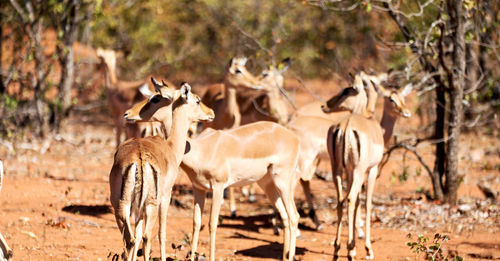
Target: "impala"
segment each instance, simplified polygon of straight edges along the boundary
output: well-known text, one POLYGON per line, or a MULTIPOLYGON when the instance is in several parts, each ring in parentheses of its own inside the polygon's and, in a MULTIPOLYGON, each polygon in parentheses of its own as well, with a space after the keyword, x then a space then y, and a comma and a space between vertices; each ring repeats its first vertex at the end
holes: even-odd
MULTIPOLYGON (((213 120, 214 112, 202 103, 200 98, 191 92, 191 88, 188 84, 184 83, 178 92, 163 86, 157 86, 157 93, 148 100, 147 108, 156 109, 172 105, 172 122, 171 134, 166 140, 157 136, 142 138, 134 138, 126 141, 119 146, 114 158, 114 163, 110 173, 110 199, 115 212, 116 221, 125 241, 125 254, 128 260, 136 260, 138 249, 142 238, 145 260, 149 261, 149 257, 151 245, 152 230, 159 214, 160 217, 160 227, 159 231, 161 260, 166 260, 166 229, 167 213, 171 197, 171 191, 178 173, 178 169, 186 148, 187 131, 192 122, 202 120, 213 120), (131 215, 135 218, 135 233, 132 232, 131 215), (143 222, 145 227, 143 232, 143 222)), ((134 114, 141 115, 143 112, 130 109, 125 114, 125 119, 132 121, 139 119, 134 114)))
MULTIPOLYGON (((375 75, 369 75, 362 71, 356 74, 360 77, 364 85, 367 89, 366 95, 367 101, 365 115, 370 117, 373 116, 375 110, 375 106, 377 98, 377 94, 372 84, 372 82, 376 84, 380 84, 388 79, 389 73, 382 73, 375 75)), ((321 108, 324 102, 318 101, 314 101, 303 106, 293 113, 292 118, 300 116, 313 116, 324 117, 335 120, 335 115, 327 114, 324 113, 321 108)), ((346 104, 345 107, 352 107, 357 105, 355 104, 351 104, 353 105, 346 104)))
MULTIPOLYGON (((344 199, 342 191, 342 171, 346 171, 348 184, 347 188, 348 212, 348 257, 351 261, 356 256, 355 243, 355 221, 359 204, 359 195, 367 170, 368 170, 366 198, 366 232, 365 245, 367 253, 366 259, 374 259, 370 238, 370 224, 372 197, 379 164, 382 158, 385 144, 390 140, 396 120, 400 116, 409 117, 411 112, 405 107, 404 98, 411 90, 411 84, 404 88, 401 92, 388 90, 373 82, 373 86, 384 99, 384 114, 380 123, 359 114, 353 114, 334 125, 328 130, 327 146, 337 191, 338 202, 337 207, 337 232, 334 247, 334 259, 337 259, 340 246, 341 227, 344 199)), ((322 108, 326 112, 335 111, 334 105, 327 105, 322 108)))
MULTIPOLYGON (((0 260, 9 260, 11 259, 13 255, 13 251, 11 250, 7 244, 6 240, 4 238, 0 232, 0 260)), ((3 164, 1 160, 0 161, 0 192, 2 187, 3 181, 3 164)))
MULTIPOLYGON (((232 186, 239 186, 256 182, 261 187, 280 214, 284 224, 284 241, 283 260, 294 260, 296 234, 299 217, 294 202, 293 197, 296 180, 296 169, 300 142, 294 133, 281 125, 271 122, 262 121, 227 130, 218 130, 208 129, 202 132, 198 137, 189 140, 190 150, 182 160, 181 167, 191 180, 194 192, 194 213, 191 258, 195 259, 201 224, 201 217, 207 192, 212 191, 212 201, 209 226, 210 234, 210 260, 215 260, 215 238, 218 218, 223 197, 223 189, 232 186)), ((156 108, 149 106, 150 102, 135 105, 130 111, 143 112, 142 114, 134 113, 127 116, 142 120, 148 120, 152 117, 159 119, 155 113, 156 108)))
MULTIPOLYGON (((287 123, 289 119, 289 111, 286 98, 292 105, 293 103, 287 93, 283 88, 284 79, 283 74, 290 66, 290 58, 285 58, 277 66, 271 65, 264 69, 258 77, 263 91, 246 93, 239 96, 240 98, 238 105, 241 113, 241 125, 261 121, 271 121, 279 123, 283 125, 287 123)), ((236 215, 236 207, 234 193, 234 188, 229 188, 229 203, 232 217, 236 215)), ((254 185, 242 187, 243 194, 248 197, 249 201, 253 203, 255 191, 254 185)), ((241 95, 244 90, 237 92, 241 95)))
POLYGON ((152 122, 142 123, 125 123, 123 117, 123 113, 135 103, 141 101, 145 98, 149 97, 154 94, 150 90, 146 81, 126 81, 118 80, 116 73, 116 53, 112 50, 97 49, 97 54, 100 60, 99 69, 104 76, 107 96, 108 108, 112 115, 114 120, 116 132, 116 147, 121 143, 121 134, 125 125, 125 133, 126 139, 134 137, 141 137, 157 135, 163 136, 167 135, 164 130, 170 130, 171 119, 164 122, 168 125, 163 128, 159 123, 152 122))
POLYGON ((217 84, 209 86, 202 100, 205 103, 213 108, 216 116, 214 121, 204 124, 204 128, 209 127, 215 129, 227 129, 240 126, 241 122, 241 116, 239 107, 237 101, 237 97, 236 88, 243 89, 254 89, 258 90, 262 89, 257 78, 247 70, 245 66, 247 58, 243 58, 235 57, 230 60, 226 67, 223 84, 217 84))

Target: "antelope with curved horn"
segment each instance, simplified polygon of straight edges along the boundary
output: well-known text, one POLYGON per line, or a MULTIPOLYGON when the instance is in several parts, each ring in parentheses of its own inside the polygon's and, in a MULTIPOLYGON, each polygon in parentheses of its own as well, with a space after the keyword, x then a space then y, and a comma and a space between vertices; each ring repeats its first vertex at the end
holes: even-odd
MULTIPOLYGON (((366 205, 366 237, 365 245, 367 252, 367 259, 374 259, 370 238, 370 225, 372 197, 379 164, 382 159, 385 145, 391 137, 398 116, 408 117, 412 114, 405 108, 404 97, 411 91, 411 85, 406 86, 401 92, 388 90, 373 82, 372 84, 380 95, 384 98, 384 114, 380 123, 358 114, 353 114, 334 125, 328 130, 327 146, 330 157, 338 198, 337 213, 338 217, 337 224, 337 233, 335 241, 334 257, 336 261, 340 247, 341 223, 343 211, 342 207, 345 200, 342 191, 342 171, 346 171, 348 184, 347 188, 348 220, 348 257, 350 261, 356 256, 355 241, 355 223, 359 201, 359 195, 367 171, 368 171, 366 205)), ((322 108, 327 113, 336 109, 328 104, 322 108)))
MULTIPOLYGON (((9 260, 11 259, 13 255, 13 251, 9 248, 5 239, 0 232, 0 260, 9 260)), ((0 161, 0 192, 2 187, 3 181, 4 172, 3 169, 3 164, 1 160, 0 161)))
POLYGON ((114 158, 114 163, 110 173, 110 199, 115 212, 116 221, 125 241, 125 253, 127 260, 136 260, 138 248, 143 239, 144 259, 149 261, 149 257, 151 245, 152 230, 159 214, 160 217, 160 227, 159 231, 161 260, 166 260, 166 229, 167 213, 171 197, 171 191, 178 173, 178 169, 186 149, 187 132, 192 122, 203 120, 212 120, 214 116, 213 111, 204 105, 199 97, 191 92, 191 88, 188 84, 184 83, 178 92, 164 86, 158 86, 155 80, 154 82, 158 92, 145 102, 138 104, 146 111, 130 109, 125 113, 125 119, 129 121, 136 121, 150 109, 157 110, 165 107, 172 106, 172 122, 171 134, 166 140, 157 136, 142 138, 134 138, 120 144, 114 158), (135 218, 135 234, 132 229, 131 216, 135 218), (145 227, 143 232, 143 222, 145 227))
MULTIPOLYGON (((274 206, 279 211, 284 224, 284 241, 283 260, 294 260, 296 234, 299 217, 294 203, 293 194, 296 182, 296 168, 300 142, 294 133, 281 125, 271 122, 262 121, 227 130, 219 130, 207 129, 194 139, 189 139, 190 151, 184 155, 181 167, 190 179, 193 185, 195 206, 194 212, 191 259, 195 259, 201 225, 201 216, 204 206, 206 191, 212 191, 212 201, 209 226, 210 234, 210 260, 215 260, 215 238, 218 218, 223 197, 223 189, 232 186, 238 186, 256 182, 264 191, 274 206)), ((145 112, 141 115, 137 114, 130 114, 127 116, 143 120, 149 120, 151 116, 156 117, 154 107, 148 107, 149 102, 135 106, 130 111, 145 112)))

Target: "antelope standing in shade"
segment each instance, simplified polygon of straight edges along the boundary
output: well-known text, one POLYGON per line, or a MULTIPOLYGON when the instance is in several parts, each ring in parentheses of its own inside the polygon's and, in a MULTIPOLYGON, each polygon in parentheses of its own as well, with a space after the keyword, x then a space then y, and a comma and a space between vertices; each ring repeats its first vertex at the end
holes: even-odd
MULTIPOLYGON (((347 172, 348 228, 348 257, 351 261, 356 256, 355 241, 355 221, 359 204, 359 196, 366 172, 368 171, 366 205, 366 238, 365 245, 367 252, 366 259, 374 259, 370 238, 370 223, 373 191, 378 171, 378 166, 383 157, 384 147, 391 137, 398 116, 410 117, 411 113, 405 108, 404 98, 411 90, 411 84, 399 92, 386 89, 379 85, 372 82, 373 86, 384 99, 384 114, 380 123, 374 120, 358 114, 353 114, 334 125, 328 131, 327 146, 330 157, 338 198, 337 213, 338 217, 337 224, 337 232, 334 247, 334 259, 337 259, 340 247, 341 223, 343 212, 343 204, 345 200, 342 191, 342 171, 347 172)), ((327 105, 322 108, 327 113, 336 109, 327 105)))
MULTIPOLYGON (((144 259, 148 261, 151 246, 152 230, 159 214, 160 217, 160 230, 159 228, 161 260, 166 260, 166 229, 167 213, 171 197, 171 191, 178 173, 178 169, 186 149, 187 132, 192 122, 203 120, 212 120, 214 116, 213 111, 204 105, 199 97, 192 93, 189 85, 184 83, 178 92, 163 86, 158 86, 157 93, 150 98, 147 103, 139 103, 155 110, 172 105, 172 123, 171 134, 166 140, 158 136, 130 139, 119 146, 114 158, 114 163, 110 173, 110 199, 115 212, 116 221, 125 241, 125 253, 127 260, 136 260, 138 249, 142 239, 144 248, 144 259), (135 218, 135 234, 132 229, 131 216, 135 218), (145 227, 143 232, 143 222, 145 227)), ((125 113, 125 119, 132 121, 136 120, 144 112, 131 109, 125 113)))

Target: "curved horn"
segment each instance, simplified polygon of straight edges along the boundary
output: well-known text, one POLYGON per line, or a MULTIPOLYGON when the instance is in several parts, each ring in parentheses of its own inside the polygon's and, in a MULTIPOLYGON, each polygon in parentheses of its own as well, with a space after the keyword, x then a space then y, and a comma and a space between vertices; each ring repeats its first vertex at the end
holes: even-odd
POLYGON ((155 79, 153 78, 155 77, 151 77, 151 80, 153 84, 156 91, 159 91, 161 89, 162 85, 162 84, 155 79))
POLYGON ((162 84, 164 87, 168 87, 168 85, 162 78, 162 84))

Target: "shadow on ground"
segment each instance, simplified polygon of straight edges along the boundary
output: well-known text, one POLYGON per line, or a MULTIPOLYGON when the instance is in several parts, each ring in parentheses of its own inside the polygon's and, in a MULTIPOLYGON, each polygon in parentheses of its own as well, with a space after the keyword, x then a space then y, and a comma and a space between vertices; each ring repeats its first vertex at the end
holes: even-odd
MULTIPOLYGON (((240 233, 236 233, 232 238, 241 238, 261 241, 267 243, 267 244, 262 245, 235 252, 236 255, 241 255, 250 257, 261 258, 270 258, 281 259, 283 251, 283 244, 279 242, 274 242, 244 235, 240 233)), ((296 247, 296 256, 303 255, 308 249, 300 247, 296 247)))
POLYGON ((105 214, 112 213, 111 207, 108 205, 91 205, 93 206, 87 205, 71 205, 67 206, 62 209, 63 211, 75 214, 91 216, 98 217, 105 214))

